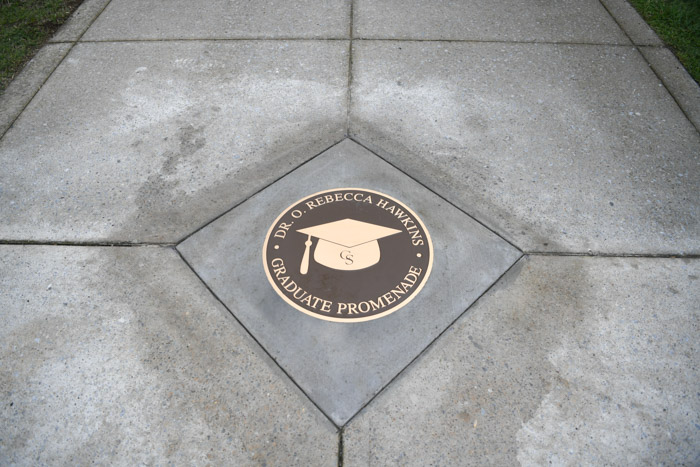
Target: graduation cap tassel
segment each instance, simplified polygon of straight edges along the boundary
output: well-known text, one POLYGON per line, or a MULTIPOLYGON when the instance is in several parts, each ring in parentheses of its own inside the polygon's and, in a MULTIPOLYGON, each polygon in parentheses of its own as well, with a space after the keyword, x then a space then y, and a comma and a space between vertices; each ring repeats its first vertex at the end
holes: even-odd
POLYGON ((310 247, 312 243, 311 239, 311 235, 308 235, 307 241, 305 243, 305 249, 302 260, 300 268, 300 273, 303 275, 307 274, 309 265, 310 247))

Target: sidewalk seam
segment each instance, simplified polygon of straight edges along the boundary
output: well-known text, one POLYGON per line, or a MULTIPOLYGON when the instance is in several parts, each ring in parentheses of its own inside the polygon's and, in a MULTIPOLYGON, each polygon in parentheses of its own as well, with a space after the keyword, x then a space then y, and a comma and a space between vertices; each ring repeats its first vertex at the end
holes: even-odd
MULTIPOLYGON (((350 135, 352 96, 353 70, 353 66, 354 14, 354 0, 350 0, 349 36, 348 53, 348 75, 347 90, 346 113, 346 117, 345 134, 348 139, 350 135)), ((344 427, 347 423, 347 420, 344 425, 340 427, 338 434, 338 444, 337 467, 343 467, 344 461, 344 427)))
MULTIPOLYGON (((358 139, 356 135, 352 135, 347 137, 370 152, 377 157, 388 164, 392 167, 435 195, 477 223, 484 228, 498 237, 520 253, 523 254, 524 250, 508 239, 503 235, 463 209, 444 196, 437 192, 415 177, 397 166, 379 154, 368 145, 358 139)), ((382 148, 380 151, 384 151, 382 148)))
MULTIPOLYGON (((518 249, 521 254, 528 256, 551 257, 576 257, 599 258, 629 258, 652 259, 700 259, 700 253, 630 253, 618 252, 608 253, 604 252, 552 251, 522 251, 518 249)), ((86 248, 95 247, 99 248, 104 247, 129 248, 130 247, 159 247, 168 248, 177 247, 181 242, 177 243, 167 242, 130 242, 116 241, 112 242, 106 241, 52 241, 30 240, 4 240, 0 239, 0 246, 57 246, 80 247, 86 248)), ((460 211, 471 218, 471 216, 460 209, 460 211)), ((450 204, 449 200, 444 200, 450 204)), ((498 235, 495 231, 494 234, 498 235)))
POLYGON ((184 38, 143 38, 121 39, 97 39, 81 40, 80 42, 85 44, 92 43, 138 43, 161 42, 243 42, 247 41, 272 42, 284 42, 288 41, 305 42, 338 42, 349 41, 350 39, 346 37, 321 37, 315 38, 311 37, 307 38, 301 37, 287 37, 283 36, 279 37, 252 36, 250 37, 206 37, 184 38))
POLYGON ((594 258, 598 257, 605 258, 635 258, 658 259, 670 258, 671 259, 700 259, 700 254, 694 253, 615 253, 593 252, 589 253, 585 252, 555 252, 533 251, 524 251, 524 254, 530 256, 541 256, 564 257, 589 257, 594 258))
MULTIPOLYGON (((249 41, 272 42, 338 42, 347 41, 408 42, 461 43, 490 44, 518 44, 541 45, 562 45, 585 46, 624 47, 638 47, 632 43, 627 44, 596 42, 545 41, 530 40, 530 41, 471 39, 430 39, 408 38, 389 38, 337 37, 320 38, 250 36, 252 37, 212 37, 190 38, 152 38, 116 39, 103 39, 81 40, 80 43, 119 43, 164 42, 242 42, 249 41)), ((653 45, 649 47, 663 47, 659 45, 653 45)))
POLYGON ((308 159, 293 167, 293 168, 256 190, 248 196, 238 202, 234 205, 220 213, 210 220, 202 224, 202 225, 175 242, 175 245, 179 245, 209 225, 238 207, 252 198, 261 192, 279 181, 283 178, 291 174, 305 165, 318 157, 322 154, 344 141, 348 137, 344 137, 317 153, 308 159))
POLYGON ((166 242, 149 242, 99 241, 52 241, 30 240, 4 240, 0 239, 0 246, 9 246, 13 245, 24 246, 62 246, 85 247, 147 247, 151 246, 162 247, 172 247, 177 245, 176 243, 166 242))
POLYGON ((341 427, 338 432, 339 439, 338 444, 338 467, 343 467, 344 459, 344 427, 341 427))
POLYGON ((354 18, 354 0, 350 0, 350 21, 349 28, 348 71, 346 110, 346 137, 349 137, 350 133, 352 95, 353 69, 353 30, 354 26, 353 22, 354 18))
POLYGON ((308 400, 313 406, 317 408, 322 415, 338 430, 342 427, 337 426, 332 420, 301 387, 257 339, 250 331, 236 316, 232 311, 209 286, 199 275, 176 246, 171 248, 178 254, 180 258, 202 284, 209 292, 229 313, 236 322, 245 332, 249 336, 277 367, 298 389, 308 400))
POLYGON ((373 396, 354 413, 345 423, 342 427, 344 429, 368 406, 378 397, 384 392, 420 358, 441 339, 442 336, 454 327, 455 323, 468 313, 477 303, 517 265, 529 256, 522 254, 489 286, 462 312, 452 321, 429 343, 405 366, 392 378, 373 396))
POLYGON ((538 45, 562 45, 585 46, 623 47, 634 47, 633 43, 626 44, 599 42, 583 42, 561 41, 522 40, 521 41, 513 40, 483 39, 430 39, 408 38, 375 38, 368 37, 364 38, 356 38, 353 40, 362 41, 393 42, 412 42, 421 43, 425 42, 446 43, 500 44, 515 44, 538 45))

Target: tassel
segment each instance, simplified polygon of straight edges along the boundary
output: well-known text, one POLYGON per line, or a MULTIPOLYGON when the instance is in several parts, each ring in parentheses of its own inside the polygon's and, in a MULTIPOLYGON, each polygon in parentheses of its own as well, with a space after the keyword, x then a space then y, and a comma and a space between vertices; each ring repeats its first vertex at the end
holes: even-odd
POLYGON ((305 243, 305 249, 300 268, 300 273, 303 275, 307 274, 309 265, 310 247, 312 244, 311 239, 311 235, 309 235, 307 240, 305 243))

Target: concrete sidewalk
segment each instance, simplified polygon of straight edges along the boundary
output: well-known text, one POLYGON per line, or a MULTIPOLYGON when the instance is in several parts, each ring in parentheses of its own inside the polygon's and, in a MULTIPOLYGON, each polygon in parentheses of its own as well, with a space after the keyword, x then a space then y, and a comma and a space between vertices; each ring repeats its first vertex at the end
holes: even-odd
POLYGON ((696 465, 700 463, 700 325, 700 88, 625 0, 569 0, 558 2, 485 1, 309 0, 290 2, 88 0, 27 66, 0 98, 0 465, 543 465, 696 465), (377 190, 407 202, 425 222, 435 245, 434 271, 415 301, 390 316, 365 323, 330 323, 304 315, 282 301, 266 281, 261 260, 265 232, 291 202, 324 189, 349 186, 377 190))

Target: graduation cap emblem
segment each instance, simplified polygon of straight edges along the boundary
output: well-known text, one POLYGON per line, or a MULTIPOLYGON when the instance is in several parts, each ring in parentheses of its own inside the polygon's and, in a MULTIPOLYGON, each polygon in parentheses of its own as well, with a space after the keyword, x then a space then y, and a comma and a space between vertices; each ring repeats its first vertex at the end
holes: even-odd
POLYGON ((310 258, 310 251, 313 237, 318 239, 314 252, 313 257, 316 262, 330 268, 343 271, 352 271, 364 269, 377 264, 381 257, 381 253, 378 240, 402 232, 399 230, 347 218, 342 220, 335 221, 297 230, 301 234, 308 235, 305 244, 305 249, 299 271, 302 275, 308 273, 310 258))

